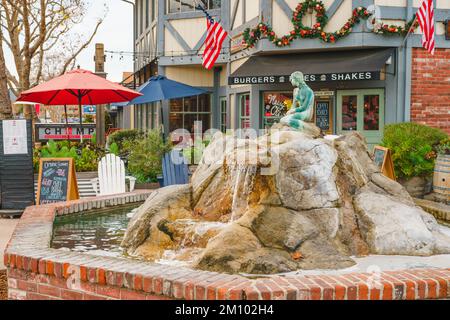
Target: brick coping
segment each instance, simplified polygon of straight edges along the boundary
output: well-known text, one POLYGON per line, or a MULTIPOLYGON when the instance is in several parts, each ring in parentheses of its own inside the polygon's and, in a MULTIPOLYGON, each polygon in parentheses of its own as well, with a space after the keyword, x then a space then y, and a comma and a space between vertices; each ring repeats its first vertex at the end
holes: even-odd
POLYGON ((152 191, 138 190, 132 193, 105 197, 93 198, 42 206, 34 206, 26 209, 5 250, 4 263, 8 271, 9 299, 136 299, 159 300, 166 299, 209 300, 269 300, 273 299, 296 300, 396 300, 441 299, 450 297, 450 269, 422 269, 382 272, 378 274, 356 273, 341 275, 275 275, 252 279, 237 275, 224 274, 163 265, 123 258, 101 257, 88 254, 70 252, 50 248, 54 220, 56 216, 66 215, 96 209, 144 201, 152 191))

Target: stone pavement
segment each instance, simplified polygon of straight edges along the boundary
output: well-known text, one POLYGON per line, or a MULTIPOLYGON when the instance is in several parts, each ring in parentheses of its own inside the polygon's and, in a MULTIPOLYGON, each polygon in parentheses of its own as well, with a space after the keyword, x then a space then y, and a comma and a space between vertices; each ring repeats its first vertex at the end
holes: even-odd
POLYGON ((3 256, 4 254, 4 250, 19 220, 17 219, 1 219, 0 217, 0 270, 1 270, 5 269, 3 256))

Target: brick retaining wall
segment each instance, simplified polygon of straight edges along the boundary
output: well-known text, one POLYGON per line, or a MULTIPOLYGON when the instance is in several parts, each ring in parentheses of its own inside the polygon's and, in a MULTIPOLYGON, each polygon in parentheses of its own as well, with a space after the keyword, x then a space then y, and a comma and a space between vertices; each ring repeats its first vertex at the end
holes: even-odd
POLYGON ((249 279, 239 275, 231 275, 167 266, 121 258, 100 257, 87 254, 70 252, 50 248, 54 217, 88 210, 122 204, 143 201, 149 195, 149 191, 137 191, 131 194, 80 200, 66 203, 27 208, 15 231, 5 252, 4 262, 8 271, 9 299, 73 299, 80 300, 103 299, 140 299, 155 300, 176 299, 199 300, 237 300, 241 299, 252 300, 262 299, 315 300, 373 300, 434 299, 450 297, 450 269, 424 269, 366 274, 299 276, 272 276, 256 279, 249 279))

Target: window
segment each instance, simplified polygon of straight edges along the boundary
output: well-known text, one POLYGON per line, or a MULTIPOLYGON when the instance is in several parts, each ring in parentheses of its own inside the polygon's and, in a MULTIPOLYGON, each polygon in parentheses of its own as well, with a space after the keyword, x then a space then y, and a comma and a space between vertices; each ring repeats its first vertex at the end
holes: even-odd
POLYGON ((380 127, 380 122, 379 124, 380 116, 380 95, 364 95, 364 130, 369 131, 378 131, 380 127))
POLYGON ((139 19, 139 34, 141 34, 143 32, 144 28, 143 29, 144 13, 144 7, 143 9, 144 4, 144 0, 140 0, 139 3, 140 16, 139 19))
POLYGON ((263 95, 263 124, 264 128, 269 128, 280 121, 280 119, 284 117, 292 105, 293 96, 292 92, 265 92, 263 95))
POLYGON ((153 22, 155 20, 156 14, 156 1, 158 0, 151 0, 151 21, 153 22))
POLYGON ((221 97, 220 100, 220 130, 225 133, 227 129, 227 102, 226 97, 221 97))
POLYGON ((202 121, 202 133, 211 128, 211 95, 201 95, 187 98, 170 100, 170 133, 178 129, 185 129, 192 134, 194 133, 194 126, 196 121, 202 121))
POLYGON ((250 95, 248 94, 243 94, 238 96, 239 112, 239 127, 242 129, 250 128, 251 127, 250 120, 250 95))
POLYGON ((357 130, 357 116, 358 110, 357 95, 347 95, 342 97, 342 130, 345 131, 353 131, 357 130))
POLYGON ((149 1, 151 0, 145 0, 146 4, 145 9, 145 14, 146 12, 145 17, 146 22, 145 25, 147 29, 149 26, 150 14, 150 10, 149 1))
MULTIPOLYGON (((192 0, 168 0, 168 12, 171 13, 186 12, 191 11, 195 11, 196 3, 196 1, 192 0)), ((221 0, 197 0, 197 3, 201 4, 205 9, 209 10, 213 9, 217 9, 221 7, 221 0)))

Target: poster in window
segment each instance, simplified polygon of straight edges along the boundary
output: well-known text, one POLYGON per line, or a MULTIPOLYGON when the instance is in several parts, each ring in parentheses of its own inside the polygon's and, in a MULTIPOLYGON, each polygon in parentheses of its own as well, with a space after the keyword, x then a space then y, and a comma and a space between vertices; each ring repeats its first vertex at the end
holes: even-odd
POLYGON ((27 135, 26 120, 3 120, 3 133, 4 155, 28 154, 27 135))
POLYGON ((328 134, 332 133, 333 125, 332 118, 333 120, 332 107, 332 101, 330 100, 320 100, 316 102, 314 117, 314 121, 317 127, 319 127, 324 133, 328 133, 328 134))
POLYGON ((263 115, 265 127, 270 127, 279 122, 281 118, 285 116, 287 112, 292 106, 292 101, 293 97, 292 92, 265 92, 263 97, 264 99, 263 115))

